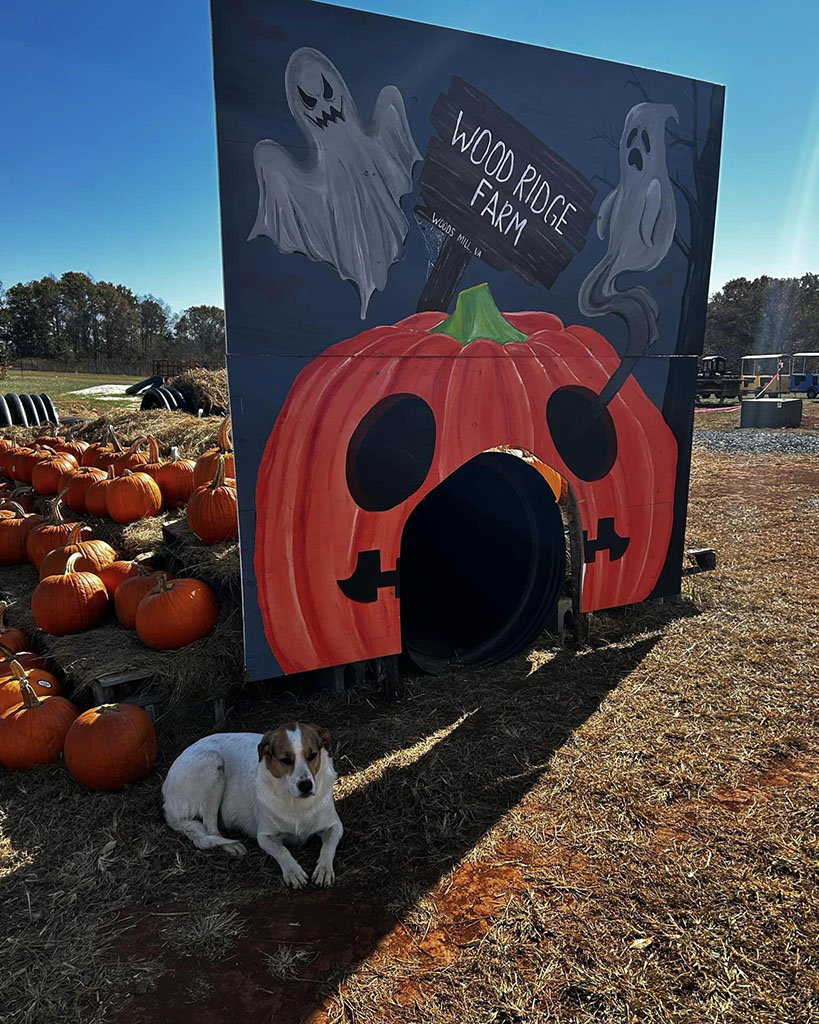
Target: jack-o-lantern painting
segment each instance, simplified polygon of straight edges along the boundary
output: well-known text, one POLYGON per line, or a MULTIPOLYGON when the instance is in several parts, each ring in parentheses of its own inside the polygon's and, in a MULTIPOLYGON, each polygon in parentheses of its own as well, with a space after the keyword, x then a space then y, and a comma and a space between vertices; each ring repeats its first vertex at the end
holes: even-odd
POLYGON ((701 349, 716 197, 723 94, 717 85, 315 3, 212 0, 229 374, 238 485, 247 674, 259 679, 408 652, 424 667, 454 661, 485 665, 524 648, 553 616, 560 597, 571 589, 584 613, 629 604, 679 591, 689 471, 695 364, 701 349))

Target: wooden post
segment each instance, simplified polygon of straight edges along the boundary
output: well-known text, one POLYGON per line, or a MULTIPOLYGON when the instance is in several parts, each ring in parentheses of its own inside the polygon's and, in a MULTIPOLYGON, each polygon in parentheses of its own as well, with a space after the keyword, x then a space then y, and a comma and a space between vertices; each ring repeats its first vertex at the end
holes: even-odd
POLYGON ((569 531, 571 574, 572 620, 575 641, 578 646, 589 643, 589 624, 588 615, 582 611, 582 581, 585 558, 582 524, 574 491, 569 487, 567 502, 567 515, 569 531))
POLYGON ((469 252, 452 237, 447 237, 443 243, 439 254, 423 290, 415 312, 434 311, 446 311, 454 296, 471 257, 469 252))

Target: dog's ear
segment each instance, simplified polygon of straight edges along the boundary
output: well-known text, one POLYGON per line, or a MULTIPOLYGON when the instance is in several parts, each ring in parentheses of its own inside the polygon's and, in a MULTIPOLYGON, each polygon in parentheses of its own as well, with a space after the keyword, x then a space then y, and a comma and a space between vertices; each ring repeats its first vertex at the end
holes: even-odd
POLYGON ((263 735, 262 739, 258 745, 258 758, 260 762, 267 756, 270 756, 274 753, 273 742, 274 731, 269 731, 263 735))
POLYGON ((330 751, 332 746, 332 737, 330 731, 323 727, 312 725, 310 727, 316 734, 319 740, 319 746, 330 751))

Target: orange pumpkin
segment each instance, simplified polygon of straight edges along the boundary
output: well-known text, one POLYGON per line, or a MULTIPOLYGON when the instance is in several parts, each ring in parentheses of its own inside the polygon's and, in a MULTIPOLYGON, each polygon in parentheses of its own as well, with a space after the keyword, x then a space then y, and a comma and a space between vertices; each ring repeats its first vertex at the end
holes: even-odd
POLYGON ((106 469, 111 462, 123 453, 123 449, 117 437, 113 426, 108 424, 101 441, 91 443, 82 456, 81 464, 106 469))
POLYGON ((139 571, 139 564, 135 561, 114 561, 96 572, 104 584, 110 596, 114 597, 122 582, 138 575, 139 571))
POLYGON ((219 604, 215 594, 207 584, 195 579, 168 580, 164 574, 160 574, 155 589, 143 598, 137 609, 135 625, 138 635, 145 645, 154 649, 167 650, 180 648, 197 640, 211 632, 215 626, 219 616, 219 604))
POLYGON ((61 688, 55 676, 43 669, 26 669, 21 662, 15 659, 10 662, 7 669, 0 669, 0 714, 19 704, 23 701, 23 683, 27 682, 39 697, 57 696, 61 695, 61 688))
POLYGON ((191 495, 187 505, 187 521, 192 531, 207 545, 218 543, 238 536, 238 507, 235 487, 227 485, 225 481, 225 458, 220 454, 217 458, 216 469, 211 483, 196 488, 191 495))
POLYGON ((141 470, 141 467, 150 461, 150 453, 143 450, 144 446, 148 444, 148 438, 145 436, 139 436, 131 445, 127 451, 117 457, 112 463, 116 475, 120 476, 125 469, 136 470, 141 470))
POLYGON ((134 629, 138 607, 143 598, 154 590, 158 582, 159 575, 168 580, 174 578, 172 574, 138 567, 137 575, 123 581, 116 591, 115 596, 115 609, 118 621, 125 628, 134 629))
POLYGON ((149 448, 147 461, 146 461, 138 467, 139 471, 147 474, 156 480, 156 472, 165 465, 165 460, 161 458, 158 443, 155 437, 149 435, 147 438, 148 448, 149 448))
POLYGON ((14 653, 25 651, 29 645, 29 641, 23 632, 15 627, 8 626, 5 620, 5 616, 9 606, 8 602, 4 601, 0 601, 0 640, 6 649, 14 653))
POLYGON ((74 511, 80 513, 87 513, 86 494, 89 488, 95 483, 106 479, 106 471, 95 467, 80 466, 72 473, 63 478, 63 485, 65 490, 64 503, 74 511))
POLYGON ((53 445, 55 451, 69 453, 76 459, 79 464, 85 452, 89 447, 89 443, 85 441, 73 438, 73 428, 68 431, 65 439, 53 445))
POLYGON ((38 626, 52 635, 64 635, 81 631, 97 624, 105 613, 108 603, 108 592, 98 576, 90 572, 78 572, 74 567, 82 555, 78 551, 69 557, 61 574, 50 576, 40 581, 32 595, 31 604, 32 614, 38 626))
POLYGON ((31 532, 43 523, 42 517, 27 514, 20 505, 15 502, 10 501, 4 503, 5 509, 12 512, 12 516, 0 518, 0 565, 23 564, 28 559, 27 548, 27 542, 31 532))
MULTIPOLYGON (((26 548, 30 561, 39 569, 41 562, 49 552, 65 545, 74 525, 74 521, 66 521, 63 517, 61 509, 61 503, 63 492, 58 497, 50 502, 50 516, 40 525, 35 526, 28 535, 26 542, 26 548)), ((88 539, 92 536, 90 528, 84 526, 88 539)))
POLYGON ((31 474, 35 459, 36 452, 34 448, 29 446, 21 446, 10 450, 5 461, 6 472, 12 479, 31 484, 31 474))
POLYGON ((53 424, 43 424, 39 433, 34 439, 34 444, 47 446, 53 448, 58 444, 65 442, 66 438, 64 435, 51 435, 46 432, 49 428, 57 425, 53 424))
POLYGON ((234 458, 229 432, 230 426, 230 418, 228 415, 220 426, 217 437, 217 447, 206 450, 196 461, 194 473, 194 482, 197 487, 208 483, 213 479, 219 454, 225 458, 225 477, 235 477, 234 458))
POLYGON ((155 481, 148 475, 140 472, 135 472, 125 469, 122 474, 110 483, 106 491, 106 499, 109 517, 120 523, 130 523, 142 518, 155 515, 161 510, 162 500, 161 492, 155 481))
POLYGON ((9 769, 20 770, 59 760, 69 728, 80 712, 73 704, 61 696, 38 697, 28 681, 21 681, 22 703, 4 712, 0 718, 0 763, 9 769))
POLYGON ((39 568, 40 579, 61 573, 69 557, 77 551, 82 556, 76 563, 76 571, 88 571, 98 575, 100 569, 116 560, 116 552, 107 542, 97 539, 83 539, 82 533, 85 528, 77 522, 72 528, 65 545, 50 552, 42 561, 39 568))
POLYGON ((67 767, 73 778, 90 789, 99 790, 112 790, 142 778, 152 770, 156 759, 157 743, 155 730, 147 713, 135 704, 103 704, 84 712, 72 724, 65 739, 64 754, 67 767))
POLYGON ((113 468, 110 464, 107 468, 105 477, 90 484, 85 493, 86 510, 90 514, 101 518, 107 516, 107 495, 108 487, 115 481, 115 474, 113 468))
POLYGON ((55 494, 60 489, 59 485, 62 477, 78 468, 77 460, 73 456, 66 453, 53 453, 42 459, 33 466, 31 476, 31 482, 35 491, 40 494, 55 494))
POLYGON ((16 660, 22 665, 24 669, 38 668, 45 668, 45 658, 38 654, 28 651, 20 651, 14 652, 4 643, 0 641, 0 677, 5 678, 9 671, 9 666, 12 661, 16 660))
POLYGON ((194 479, 195 464, 192 460, 180 457, 178 447, 172 447, 169 460, 163 463, 153 474, 155 480, 160 488, 165 502, 168 507, 174 508, 187 502, 196 486, 194 479))

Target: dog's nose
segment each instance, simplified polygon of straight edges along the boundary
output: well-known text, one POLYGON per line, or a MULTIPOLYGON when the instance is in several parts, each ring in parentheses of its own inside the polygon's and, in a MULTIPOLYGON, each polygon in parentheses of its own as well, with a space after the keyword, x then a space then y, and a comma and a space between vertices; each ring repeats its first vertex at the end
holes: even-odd
POLYGON ((313 782, 309 779, 303 779, 297 783, 299 792, 303 795, 308 795, 312 792, 313 786, 313 782))

